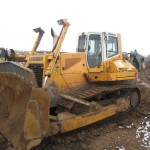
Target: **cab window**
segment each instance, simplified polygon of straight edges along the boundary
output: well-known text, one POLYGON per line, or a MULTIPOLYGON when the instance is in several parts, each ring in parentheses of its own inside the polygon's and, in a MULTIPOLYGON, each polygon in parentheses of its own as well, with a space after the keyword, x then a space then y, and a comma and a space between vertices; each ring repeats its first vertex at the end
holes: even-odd
POLYGON ((90 68, 94 68, 95 67, 99 64, 101 63, 101 57, 102 59, 101 52, 101 36, 98 34, 92 34, 90 35, 89 36, 88 47, 87 56, 88 64, 90 68))
POLYGON ((84 52, 85 51, 86 39, 86 35, 81 35, 80 37, 79 35, 78 42, 78 46, 77 51, 80 52, 84 52))
POLYGON ((118 42, 116 37, 109 36, 109 40, 107 42, 107 56, 108 58, 114 56, 118 54, 118 42))

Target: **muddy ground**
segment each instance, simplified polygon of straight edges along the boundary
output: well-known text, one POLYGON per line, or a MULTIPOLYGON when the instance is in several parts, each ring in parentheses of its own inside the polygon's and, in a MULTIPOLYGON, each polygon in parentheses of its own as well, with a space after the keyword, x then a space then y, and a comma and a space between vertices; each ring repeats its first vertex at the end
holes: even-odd
POLYGON ((147 69, 142 72, 141 79, 138 83, 142 91, 142 99, 140 105, 135 109, 131 111, 126 113, 120 114, 116 116, 86 127, 61 135, 53 136, 55 137, 46 138, 40 145, 33 149, 34 150, 150 150, 150 67, 147 68, 147 69))

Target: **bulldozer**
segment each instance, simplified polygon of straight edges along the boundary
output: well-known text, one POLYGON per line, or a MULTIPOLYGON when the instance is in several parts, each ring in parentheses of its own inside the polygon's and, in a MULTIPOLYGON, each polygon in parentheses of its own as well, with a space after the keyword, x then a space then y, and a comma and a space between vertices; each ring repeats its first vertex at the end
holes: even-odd
POLYGON ((38 28, 36 31, 38 35, 30 54, 26 58, 26 62, 25 66, 21 66, 13 62, 0 62, 0 133, 1 137, 8 139, 9 147, 15 150, 29 150, 41 143, 42 138, 71 131, 91 124, 122 112, 125 112, 136 107, 139 103, 141 98, 140 90, 136 85, 136 76, 137 72, 136 68, 125 59, 122 57, 121 35, 117 33, 99 32, 84 32, 78 35, 78 39, 76 52, 70 52, 66 53, 60 51, 65 36, 70 25, 67 19, 62 19, 57 21, 62 27, 59 37, 51 28, 51 33, 54 39, 53 47, 51 52, 45 54, 43 53, 37 54, 36 51, 44 33, 44 30, 38 28))
POLYGON ((127 60, 134 66, 135 66, 138 72, 138 73, 137 77, 138 75, 138 81, 140 81, 141 75, 141 73, 144 69, 145 71, 146 65, 146 64, 144 56, 143 56, 137 52, 136 48, 135 50, 130 52, 131 53, 123 52, 123 57, 127 60))
POLYGON ((130 52, 131 53, 123 52, 123 57, 129 61, 129 62, 135 66, 138 71, 139 72, 140 72, 146 68, 145 57, 138 53, 136 49, 135 50, 130 52))
POLYGON ((17 53, 16 52, 14 49, 10 49, 2 47, 0 47, 0 61, 8 61, 21 62, 25 62, 25 58, 27 58, 25 56, 21 56, 17 53))

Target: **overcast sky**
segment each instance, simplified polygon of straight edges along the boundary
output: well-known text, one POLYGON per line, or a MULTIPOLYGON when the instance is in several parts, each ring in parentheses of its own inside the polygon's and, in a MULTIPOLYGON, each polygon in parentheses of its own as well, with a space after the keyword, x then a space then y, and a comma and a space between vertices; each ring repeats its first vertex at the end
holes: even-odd
POLYGON ((84 32, 101 32, 106 31, 114 33, 121 33, 122 37, 122 41, 123 51, 129 52, 135 49, 141 54, 146 55, 150 54, 150 37, 149 39, 150 31, 150 0, 79 0, 16 0, 0 0, 0 17, 1 21, 0 26, 0 47, 4 47, 11 48, 18 50, 31 50, 37 35, 37 34, 33 32, 33 29, 37 27, 41 27, 45 32, 44 36, 39 47, 39 50, 47 50, 51 51, 52 47, 52 40, 50 32, 52 26, 56 32, 59 33, 60 28, 56 21, 62 18, 67 18, 71 25, 69 28, 64 42, 62 48, 63 51, 75 51, 76 47, 76 40, 79 33, 84 32))

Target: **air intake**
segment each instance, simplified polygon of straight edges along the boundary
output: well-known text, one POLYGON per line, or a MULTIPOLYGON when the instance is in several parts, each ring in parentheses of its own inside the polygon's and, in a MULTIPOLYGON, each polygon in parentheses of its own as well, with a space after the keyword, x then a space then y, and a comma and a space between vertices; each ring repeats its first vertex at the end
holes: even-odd
POLYGON ((34 71, 35 76, 38 86, 38 87, 42 87, 43 75, 43 64, 30 64, 29 67, 31 69, 34 71))

